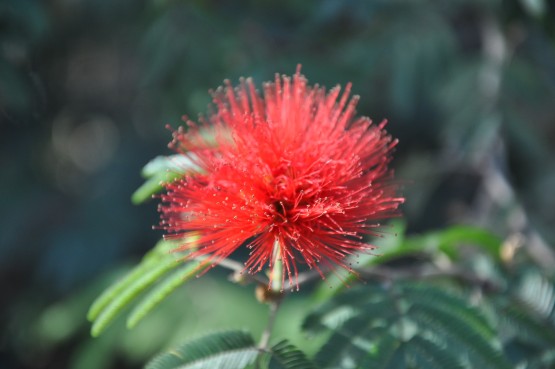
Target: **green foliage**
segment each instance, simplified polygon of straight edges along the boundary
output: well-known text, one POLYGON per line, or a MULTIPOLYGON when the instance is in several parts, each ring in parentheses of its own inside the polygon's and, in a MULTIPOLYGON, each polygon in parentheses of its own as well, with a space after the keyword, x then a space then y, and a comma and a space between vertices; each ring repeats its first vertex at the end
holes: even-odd
POLYGON ((110 287, 94 301, 86 317, 92 322, 91 334, 96 337, 102 333, 108 326, 123 310, 137 299, 146 289, 159 282, 140 302, 131 313, 128 319, 128 327, 133 327, 141 320, 157 305, 179 286, 201 271, 203 267, 197 262, 185 262, 177 256, 168 252, 176 247, 175 243, 167 241, 160 241, 151 252, 146 255, 141 262, 119 281, 110 287), (166 274, 179 267, 176 272, 168 276, 166 274))
MULTIPOLYGON (((555 289, 552 281, 533 268, 502 270, 501 240, 491 233, 474 227, 458 226, 411 237, 404 236, 403 224, 397 223, 394 228, 398 237, 385 238, 382 243, 383 257, 359 257, 365 268, 384 268, 394 274, 395 268, 385 267, 390 263, 420 254, 419 264, 430 269, 438 258, 445 257, 452 263, 450 270, 455 271, 466 264, 467 277, 461 278, 455 273, 437 274, 444 284, 432 280, 406 281, 399 277, 375 274, 383 281, 346 289, 342 286, 315 296, 324 303, 305 318, 303 329, 314 334, 328 333, 329 337, 315 356, 316 367, 301 350, 284 340, 263 352, 240 335, 228 342, 217 334, 208 337, 208 351, 197 351, 203 341, 195 341, 152 361, 149 368, 244 368, 256 361, 261 368, 303 369, 317 367, 328 368, 447 368, 467 369, 478 367, 506 369, 514 367, 529 369, 548 368, 555 363, 555 318, 553 308, 555 301, 555 289), (501 285, 482 285, 478 276, 471 276, 474 270, 481 270, 477 265, 508 282, 501 285), (460 245, 473 245, 471 258, 461 251, 460 245), (469 286, 473 292, 479 291, 479 300, 466 293, 469 286)), ((180 264, 169 251, 177 245, 162 240, 139 264, 118 282, 104 292, 92 305, 88 317, 93 322, 92 335, 99 335, 124 308, 139 300, 126 321, 128 328, 132 328, 178 287, 198 273, 202 267, 198 260, 180 264), (154 285, 139 301, 141 293, 154 285)))
POLYGON ((181 345, 152 359, 144 368, 149 369, 199 369, 203 368, 210 369, 241 369, 254 362, 259 354, 258 350, 251 335, 242 331, 229 331, 227 332, 214 333, 181 345))
MULTIPOLYGON (((405 236, 405 225, 401 220, 392 223, 390 233, 393 237, 388 237, 372 242, 378 247, 376 255, 357 255, 350 260, 349 264, 356 265, 356 268, 380 265, 406 257, 417 257, 425 259, 436 259, 445 256, 454 262, 460 257, 461 246, 466 245, 473 246, 480 249, 494 259, 499 259, 502 241, 498 236, 487 230, 478 227, 458 225, 435 231, 409 237, 405 236)), ((345 270, 338 270, 336 274, 343 279, 343 283, 330 287, 324 284, 316 293, 316 299, 322 301, 344 289, 348 284, 356 282, 357 276, 345 270)))
POLYGON ((305 354, 297 348, 290 344, 286 339, 278 343, 271 348, 271 359, 269 363, 269 369, 313 369, 317 367, 309 360, 307 358, 305 354))
MULTIPOLYGON (((363 267, 396 271, 388 264, 420 254, 417 264, 430 269, 438 258, 447 258, 451 264, 450 270, 455 271, 465 265, 468 276, 460 279, 455 273, 437 274, 443 283, 432 280, 408 281, 394 275, 378 277, 383 281, 346 289, 342 286, 316 296, 323 304, 306 317, 302 329, 313 334, 325 333, 329 336, 315 356, 315 364, 301 351, 285 340, 261 352, 246 333, 228 333, 210 335, 198 341, 193 341, 154 359, 147 368, 250 368, 255 361, 260 368, 280 369, 331 368, 443 368, 466 369, 480 367, 506 369, 516 367, 526 369, 543 369, 555 364, 555 318, 554 314, 555 292, 553 282, 533 268, 503 270, 501 257, 502 241, 490 232, 474 227, 458 226, 406 238, 401 222, 393 227, 398 237, 385 238, 381 245, 382 257, 359 257, 363 267), (474 270, 479 271, 478 263, 489 273, 497 273, 508 282, 501 285, 482 284, 477 276, 471 276, 474 270), (468 288, 480 291, 478 300, 467 293, 468 288), (460 245, 472 245, 470 259, 460 245)), ((200 261, 191 261, 181 264, 168 252, 177 245, 163 241, 144 257, 141 263, 99 297, 91 307, 88 317, 93 322, 92 335, 99 335, 124 308, 138 301, 126 320, 128 328, 132 328, 178 287, 201 271, 200 261), (139 295, 152 286, 151 290, 139 299, 139 295)))
POLYGON ((379 249, 379 257, 371 257, 360 263, 367 265, 377 265, 386 263, 392 260, 407 256, 423 255, 431 258, 444 255, 453 260, 458 258, 462 245, 471 245, 479 248, 494 258, 498 258, 500 254, 500 249, 502 241, 500 237, 487 230, 479 227, 460 225, 451 226, 441 230, 429 232, 422 235, 417 235, 409 237, 404 237, 405 226, 400 221, 394 225, 395 235, 397 236, 386 239, 390 242, 379 249))
POLYGON ((163 183, 170 182, 191 171, 197 170, 197 167, 193 164, 189 158, 182 155, 167 156, 159 156, 153 159, 144 166, 141 174, 146 180, 132 195, 132 202, 135 204, 140 204, 151 198, 155 194, 159 193, 163 188, 163 183))
POLYGON ((513 286, 508 292, 493 294, 488 301, 490 308, 494 311, 507 352, 512 352, 519 368, 531 369, 540 368, 552 368, 555 364, 555 323, 553 294, 555 289, 553 282, 532 270, 525 270, 521 275, 517 277, 513 286))
POLYGON ((153 309, 167 297, 177 288, 199 273, 201 267, 198 262, 192 262, 187 265, 177 270, 153 288, 136 306, 131 312, 127 320, 127 328, 133 328, 153 309))
POLYGON ((317 355, 315 360, 324 368, 426 368, 430 367, 469 368, 485 367, 490 368, 511 368, 501 349, 501 344, 492 325, 480 310, 468 304, 466 300, 453 293, 430 284, 407 282, 399 282, 394 284, 362 286, 345 292, 325 303, 308 317, 303 325, 306 330, 311 332, 332 331, 330 338, 317 355))
MULTIPOLYGON (((313 333, 327 332, 331 335, 316 356, 316 361, 325 368, 457 368, 506 368, 547 369, 555 366, 555 287, 553 281, 535 267, 530 267, 530 261, 523 253, 506 260, 499 258, 501 244, 486 233, 475 230, 466 235, 462 232, 456 240, 474 240, 478 245, 488 239, 489 247, 474 249, 471 257, 460 252, 451 253, 449 271, 464 267, 465 279, 448 272, 435 274, 443 283, 423 278, 415 271, 414 278, 421 280, 408 282, 401 279, 404 272, 400 267, 396 276, 394 267, 390 269, 392 274, 379 277, 380 283, 338 291, 305 319, 304 328, 313 333), (481 282, 477 275, 487 276, 491 285, 481 282), (509 268, 505 267, 507 262, 513 263, 509 268)), ((418 242, 441 244, 452 231, 448 229, 443 235, 436 233, 408 238, 399 243, 415 244, 413 250, 426 247, 418 242)), ((432 268, 434 258, 423 258, 418 263, 424 268, 432 268)))
POLYGON ((257 368, 278 369, 315 369, 314 364, 306 358, 305 354, 285 340, 278 343, 268 350, 262 350, 257 347, 251 335, 243 331, 228 331, 214 333, 185 343, 165 353, 159 355, 153 359, 146 365, 145 369, 242 369, 257 361, 257 368))

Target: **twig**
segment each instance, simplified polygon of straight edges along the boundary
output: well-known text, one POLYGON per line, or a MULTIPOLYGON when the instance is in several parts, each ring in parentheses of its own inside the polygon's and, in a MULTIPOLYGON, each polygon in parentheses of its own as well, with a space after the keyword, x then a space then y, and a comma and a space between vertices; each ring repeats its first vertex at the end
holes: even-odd
POLYGON ((503 289, 500 285, 494 281, 480 277, 465 270, 455 268, 447 270, 443 270, 426 268, 412 268, 396 269, 380 266, 376 266, 371 268, 359 270, 360 274, 364 277, 369 278, 374 278, 388 280, 411 279, 439 278, 446 277, 455 278, 479 287, 484 289, 497 291, 503 289))
POLYGON ((275 301, 272 301, 269 305, 269 316, 267 325, 261 336, 258 348, 262 351, 267 351, 269 342, 277 314, 281 302, 281 298, 275 301))
MULTIPOLYGON (((253 274, 247 273, 246 274, 244 265, 238 262, 228 258, 218 261, 217 265, 222 267, 233 271, 242 275, 246 278, 261 284, 267 285, 270 281, 260 273, 253 274)), ((204 261, 209 257, 205 256, 199 256, 193 259, 199 261, 204 261)))

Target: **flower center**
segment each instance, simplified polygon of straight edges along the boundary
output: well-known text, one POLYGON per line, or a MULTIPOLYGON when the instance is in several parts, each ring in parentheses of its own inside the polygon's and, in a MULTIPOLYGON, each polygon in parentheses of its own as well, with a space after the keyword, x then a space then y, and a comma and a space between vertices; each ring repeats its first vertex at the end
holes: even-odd
POLYGON ((288 210, 291 210, 292 206, 288 203, 290 202, 278 201, 274 201, 273 206, 275 211, 274 220, 277 221, 283 222, 287 222, 287 216, 288 210))

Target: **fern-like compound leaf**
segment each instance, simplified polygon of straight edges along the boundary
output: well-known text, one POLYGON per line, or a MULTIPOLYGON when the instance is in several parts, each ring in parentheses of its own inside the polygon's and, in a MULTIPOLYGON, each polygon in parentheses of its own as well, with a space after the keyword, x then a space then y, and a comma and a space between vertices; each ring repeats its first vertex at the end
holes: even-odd
POLYGON ((316 362, 324 368, 381 368, 385 369, 402 368, 440 368, 444 367, 466 369, 481 367, 500 369, 513 368, 505 357, 497 334, 491 321, 476 307, 470 306, 466 299, 453 292, 430 284, 407 282, 398 282, 393 284, 363 286, 344 292, 321 306, 308 316, 303 325, 305 330, 315 333, 326 331, 332 331, 329 339, 316 356, 316 362))
POLYGON ((144 368, 147 369, 242 369, 253 363, 256 359, 260 352, 256 346, 252 337, 249 333, 242 331, 225 331, 211 334, 185 343, 167 352, 161 354, 151 360, 144 368))
POLYGON ((181 285, 185 283, 202 271, 206 266, 202 266, 197 262, 193 262, 175 271, 151 289, 148 293, 133 309, 129 315, 127 321, 127 327, 131 329, 135 327, 141 320, 181 285))
POLYGON ((313 362, 308 359, 304 353, 284 339, 271 348, 271 359, 269 363, 269 369, 317 369, 313 362))

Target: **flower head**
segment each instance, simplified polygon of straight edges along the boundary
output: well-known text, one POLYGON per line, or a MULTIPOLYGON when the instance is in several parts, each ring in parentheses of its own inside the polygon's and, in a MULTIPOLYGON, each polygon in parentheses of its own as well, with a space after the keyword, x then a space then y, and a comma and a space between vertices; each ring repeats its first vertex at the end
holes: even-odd
POLYGON ((251 249, 244 268, 250 273, 260 272, 267 264, 271 268, 279 258, 282 265, 282 279, 287 276, 291 285, 296 284, 299 263, 314 268, 323 276, 323 269, 339 266, 351 270, 344 260, 348 255, 376 248, 366 242, 365 236, 379 234, 379 221, 396 215, 403 199, 396 194, 397 186, 392 181, 392 172, 388 167, 396 141, 384 131, 385 121, 375 126, 368 117, 355 117, 355 109, 359 96, 349 98, 351 85, 347 85, 342 94, 339 85, 328 92, 322 87, 309 85, 299 69, 292 77, 276 75, 275 81, 264 83, 262 95, 256 89, 251 79, 244 80, 234 89, 227 80, 226 86, 213 92, 214 112, 197 124, 187 120, 188 130, 181 128, 173 133, 172 147, 192 160, 198 171, 167 184, 160 207, 162 228, 167 232, 166 237, 183 240, 178 250, 191 250, 190 257, 204 256, 206 265, 215 265, 241 247, 251 249), (191 233, 198 235, 194 243, 186 241, 191 233))

